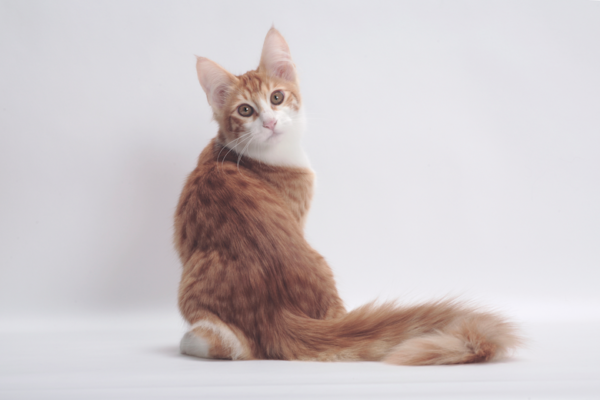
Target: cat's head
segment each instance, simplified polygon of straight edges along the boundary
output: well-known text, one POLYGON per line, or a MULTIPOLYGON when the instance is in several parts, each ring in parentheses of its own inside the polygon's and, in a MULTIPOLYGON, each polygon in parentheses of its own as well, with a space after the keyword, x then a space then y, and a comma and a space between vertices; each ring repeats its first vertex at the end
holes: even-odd
POLYGON ((233 75, 214 62, 206 58, 198 57, 197 70, 200 83, 207 96, 208 102, 212 108, 214 118, 219 125, 218 142, 237 152, 272 164, 306 166, 301 164, 308 162, 300 148, 300 137, 304 129, 304 120, 296 70, 289 48, 284 38, 275 28, 271 28, 265 38, 260 62, 257 69, 238 76, 233 75))

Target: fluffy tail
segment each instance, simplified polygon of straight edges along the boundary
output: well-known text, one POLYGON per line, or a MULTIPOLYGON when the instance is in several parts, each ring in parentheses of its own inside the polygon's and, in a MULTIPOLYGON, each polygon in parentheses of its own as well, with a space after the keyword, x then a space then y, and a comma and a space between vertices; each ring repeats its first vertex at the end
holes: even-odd
POLYGON ((287 314, 285 318, 290 340, 289 358, 308 360, 361 360, 382 361, 393 364, 410 365, 451 364, 481 362, 500 358, 519 345, 520 341, 513 325, 495 314, 476 311, 454 302, 445 301, 415 306, 400 308, 390 303, 382 305, 369 304, 352 311, 339 319, 327 320, 318 320, 287 314))

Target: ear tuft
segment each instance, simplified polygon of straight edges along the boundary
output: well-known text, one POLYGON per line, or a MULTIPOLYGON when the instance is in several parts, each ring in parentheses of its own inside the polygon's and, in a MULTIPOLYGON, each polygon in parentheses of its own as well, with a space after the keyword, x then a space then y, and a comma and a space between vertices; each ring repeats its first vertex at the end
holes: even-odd
POLYGON ((295 66, 291 57, 291 53, 288 44, 280 33, 273 26, 267 34, 264 43, 259 68, 264 70, 269 75, 275 76, 290 81, 297 81, 297 76, 295 66))
POLYGON ((208 101, 215 112, 219 112, 225 104, 228 96, 237 78, 222 67, 207 58, 197 56, 197 72, 200 83, 207 96, 208 101))

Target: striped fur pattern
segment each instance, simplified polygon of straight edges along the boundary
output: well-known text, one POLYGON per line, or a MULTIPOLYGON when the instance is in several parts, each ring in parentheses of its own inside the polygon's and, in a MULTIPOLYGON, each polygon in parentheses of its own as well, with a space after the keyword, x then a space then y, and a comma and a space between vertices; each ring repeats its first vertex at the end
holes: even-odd
POLYGON ((192 326, 181 341, 181 352, 198 357, 228 359, 266 359, 335 361, 368 360, 407 365, 450 364, 489 361, 503 356, 520 343, 514 327, 500 316, 448 300, 403 308, 391 303, 381 305, 369 304, 347 313, 338 294, 332 272, 323 257, 312 248, 304 238, 303 229, 312 196, 314 176, 299 143, 304 127, 297 75, 287 43, 273 27, 266 36, 259 68, 236 77, 209 59, 198 58, 198 76, 219 127, 218 134, 201 153, 196 169, 189 176, 181 195, 175 216, 175 242, 183 267, 179 293, 179 307, 183 316, 192 326))

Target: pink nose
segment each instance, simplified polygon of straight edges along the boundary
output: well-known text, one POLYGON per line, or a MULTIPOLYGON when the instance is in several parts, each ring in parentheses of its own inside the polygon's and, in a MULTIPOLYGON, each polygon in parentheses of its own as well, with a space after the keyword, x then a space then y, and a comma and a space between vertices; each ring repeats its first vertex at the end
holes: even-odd
POLYGON ((270 129, 270 130, 274 130, 274 128, 277 123, 278 122, 274 119, 268 121, 263 123, 263 127, 270 129))

